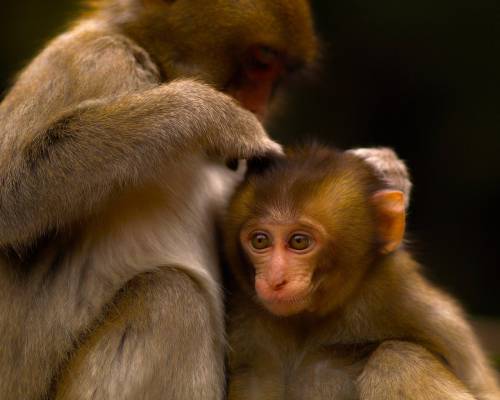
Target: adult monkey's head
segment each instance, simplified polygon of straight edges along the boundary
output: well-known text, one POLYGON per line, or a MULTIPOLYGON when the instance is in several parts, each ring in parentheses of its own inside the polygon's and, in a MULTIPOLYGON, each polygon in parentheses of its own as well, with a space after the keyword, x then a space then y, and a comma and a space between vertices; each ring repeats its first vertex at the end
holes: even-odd
POLYGON ((187 77, 196 77, 232 95, 246 108, 263 117, 276 87, 288 73, 311 65, 315 60, 318 47, 308 0, 100 0, 97 8, 106 18, 145 48, 159 65, 166 80, 187 77))

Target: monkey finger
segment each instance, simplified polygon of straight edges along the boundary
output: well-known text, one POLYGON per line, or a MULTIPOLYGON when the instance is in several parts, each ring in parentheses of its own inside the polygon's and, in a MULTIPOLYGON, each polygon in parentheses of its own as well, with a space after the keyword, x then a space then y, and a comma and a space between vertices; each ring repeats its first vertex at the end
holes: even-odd
POLYGON ((248 159, 258 157, 279 157, 285 154, 282 146, 278 143, 266 136, 259 141, 256 146, 253 146, 250 153, 243 158, 248 159))
POLYGON ((236 172, 244 160, 247 168, 247 175, 252 174, 258 174, 263 172, 269 168, 280 158, 284 157, 284 153, 282 148, 278 144, 279 148, 275 148, 261 155, 256 155, 249 158, 245 160, 235 158, 231 158, 227 159, 225 163, 228 168, 236 172))
POLYGON ((245 143, 234 143, 234 147, 229 143, 226 147, 226 149, 222 149, 222 152, 225 156, 225 160, 239 159, 246 160, 258 157, 279 157, 285 155, 281 145, 275 142, 266 136, 257 140, 252 140, 253 143, 248 141, 245 143))
POLYGON ((269 157, 274 156, 284 156, 284 150, 281 144, 278 143, 270 139, 269 140, 269 147, 265 154, 265 156, 269 157))
POLYGON ((227 168, 228 168, 233 171, 235 171, 238 169, 239 163, 239 159, 235 158, 229 158, 231 159, 227 159, 225 163, 227 168))
POLYGON ((247 177, 251 175, 257 174, 261 174, 273 166, 279 159, 285 156, 282 154, 270 153, 266 153, 265 155, 253 157, 247 160, 246 164, 247 166, 246 175, 247 177))

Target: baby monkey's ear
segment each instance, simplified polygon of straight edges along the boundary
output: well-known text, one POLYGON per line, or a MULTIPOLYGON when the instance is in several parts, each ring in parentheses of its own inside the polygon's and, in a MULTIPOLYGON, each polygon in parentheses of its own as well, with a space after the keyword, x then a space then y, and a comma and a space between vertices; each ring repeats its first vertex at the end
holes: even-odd
POLYGON ((380 251, 385 254, 391 253, 399 247, 404 237, 406 220, 405 215, 405 196, 403 192, 395 190, 384 190, 376 192, 372 197, 371 200, 376 212, 378 237, 381 244, 380 251))
POLYGON ((253 157, 247 160, 247 170, 245 175, 245 179, 253 175, 259 175, 263 173, 271 168, 280 160, 284 158, 284 156, 273 153, 274 154, 267 154, 260 156, 253 157))

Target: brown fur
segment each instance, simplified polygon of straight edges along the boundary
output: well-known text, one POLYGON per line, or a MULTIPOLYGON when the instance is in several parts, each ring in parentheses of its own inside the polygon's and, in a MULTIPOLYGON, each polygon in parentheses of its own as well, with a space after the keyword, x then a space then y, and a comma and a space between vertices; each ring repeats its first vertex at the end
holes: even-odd
POLYGON ((403 247, 388 255, 381 253, 377 230, 377 216, 369 200, 373 194, 390 186, 384 178, 368 164, 363 163, 350 152, 342 153, 319 147, 291 151, 286 159, 279 160, 266 171, 252 175, 239 187, 230 204, 224 229, 228 262, 231 271, 228 326, 229 344, 230 400, 253 399, 266 400, 293 399, 431 399, 496 400, 500 399, 497 383, 472 331, 455 301, 437 289, 422 276, 420 268, 403 247), (247 220, 271 216, 279 223, 289 223, 299 215, 313 218, 326 228, 328 243, 315 270, 312 283, 314 307, 286 318, 274 316, 260 305, 254 289, 254 269, 243 252, 239 239, 239 231, 247 220))
POLYGON ((221 399, 223 395, 223 315, 214 227, 218 215, 239 175, 227 170, 222 162, 229 158, 245 158, 268 152, 280 152, 280 146, 270 139, 257 118, 228 95, 247 82, 241 58, 249 45, 268 48, 289 68, 311 64, 317 47, 307 0, 216 1, 110 0, 99 2, 67 32, 54 39, 18 77, 15 84, 0 105, 0 393, 1 400, 80 399, 221 399))

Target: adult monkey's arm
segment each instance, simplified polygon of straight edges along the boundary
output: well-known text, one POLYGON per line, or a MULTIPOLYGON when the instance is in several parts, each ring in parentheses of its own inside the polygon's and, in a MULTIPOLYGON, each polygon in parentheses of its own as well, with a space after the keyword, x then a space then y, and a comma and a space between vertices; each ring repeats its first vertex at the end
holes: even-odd
POLYGON ((64 52, 51 51, 44 58, 61 57, 65 69, 53 71, 54 65, 45 63, 43 58, 28 69, 0 107, 0 115, 3 123, 0 129, 0 182, 0 246, 22 244, 49 230, 85 216, 119 186, 143 181, 154 173, 158 163, 175 157, 180 158, 187 152, 206 153, 227 158, 243 158, 269 151, 278 151, 280 147, 269 139, 255 116, 240 107, 229 97, 200 82, 185 80, 155 86, 154 74, 146 74, 143 67, 133 58, 127 56, 135 50, 130 42, 112 37, 103 37, 84 43, 78 57, 65 57, 64 52), (81 62, 98 52, 101 57, 108 57, 112 62, 102 64, 95 72, 90 81, 81 62), (40 73, 49 77, 43 85, 52 87, 49 95, 39 92, 44 89, 32 84, 40 73), (96 83, 104 80, 106 84, 99 88, 96 83))

